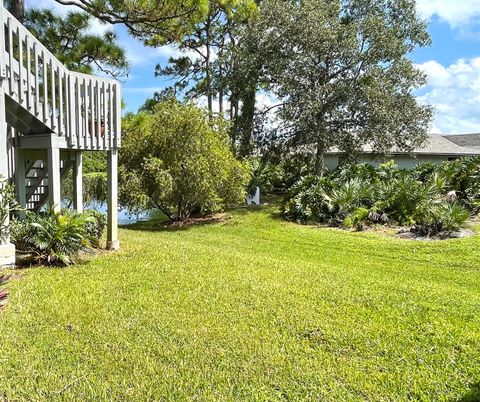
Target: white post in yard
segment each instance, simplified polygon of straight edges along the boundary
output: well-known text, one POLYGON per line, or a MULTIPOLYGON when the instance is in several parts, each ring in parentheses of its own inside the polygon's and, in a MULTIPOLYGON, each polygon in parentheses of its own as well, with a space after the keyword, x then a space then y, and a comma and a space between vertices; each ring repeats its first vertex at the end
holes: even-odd
POLYGON ((118 238, 118 149, 114 147, 108 153, 108 215, 107 238, 107 249, 111 250, 115 250, 119 249, 120 245, 118 238))
POLYGON ((82 179, 83 181, 83 156, 82 151, 75 152, 75 156, 73 174, 73 184, 74 188, 73 189, 74 193, 73 195, 74 209, 79 213, 83 213, 83 184, 82 179))
POLYGON ((48 175, 49 207, 58 212, 61 210, 61 185, 60 168, 61 170, 60 161, 60 150, 56 147, 50 146, 48 149, 48 175))

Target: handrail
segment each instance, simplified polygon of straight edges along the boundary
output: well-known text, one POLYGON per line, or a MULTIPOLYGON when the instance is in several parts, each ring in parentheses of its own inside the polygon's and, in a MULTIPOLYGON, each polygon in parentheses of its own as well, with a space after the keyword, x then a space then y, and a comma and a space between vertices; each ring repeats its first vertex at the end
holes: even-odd
POLYGON ((0 14, 5 34, 0 36, 0 70, 4 76, 3 84, 7 95, 60 137, 65 137, 69 148, 99 150, 106 150, 120 147, 121 115, 121 95, 120 84, 116 80, 70 71, 29 31, 7 10, 2 6, 0 14))

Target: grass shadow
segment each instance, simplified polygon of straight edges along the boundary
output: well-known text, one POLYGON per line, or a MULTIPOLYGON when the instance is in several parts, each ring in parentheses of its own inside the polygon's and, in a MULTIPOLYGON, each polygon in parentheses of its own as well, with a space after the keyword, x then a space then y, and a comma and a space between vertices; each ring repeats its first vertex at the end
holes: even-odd
POLYGON ((459 399, 458 399, 453 402, 480 402, 480 382, 477 383, 472 385, 472 386, 468 392, 463 396, 459 399))
POLYGON ((277 207, 279 206, 282 199, 282 195, 275 194, 262 196, 262 203, 258 205, 245 205, 233 207, 228 209, 223 213, 204 216, 200 216, 192 217, 183 221, 169 221, 167 217, 160 213, 152 219, 144 221, 140 221, 132 224, 124 225, 119 225, 119 227, 126 230, 139 231, 160 232, 164 231, 168 232, 185 231, 197 227, 228 222, 230 218, 230 214, 234 214, 238 216, 243 216, 257 213, 266 209, 273 208, 272 215, 273 219, 283 219, 277 207))
POLYGON ((193 228, 198 227, 226 222, 229 218, 224 214, 218 214, 202 217, 195 217, 180 221, 173 221, 155 220, 143 221, 132 224, 120 226, 123 229, 135 231, 164 232, 168 232, 185 231, 193 228))

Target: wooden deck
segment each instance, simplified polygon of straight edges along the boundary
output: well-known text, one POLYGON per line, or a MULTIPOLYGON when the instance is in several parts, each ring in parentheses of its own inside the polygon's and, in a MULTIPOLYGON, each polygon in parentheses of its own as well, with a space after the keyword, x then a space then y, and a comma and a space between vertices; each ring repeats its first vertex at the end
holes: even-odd
MULTIPOLYGON (((17 20, 4 7, 0 6, 0 56, 0 176, 5 176, 15 183, 18 201, 24 208, 37 211, 47 203, 50 208, 59 209, 61 204, 61 177, 73 169, 74 203, 76 211, 83 211, 82 151, 108 151, 108 219, 107 248, 118 248, 117 229, 117 207, 118 181, 117 177, 118 151, 121 144, 121 85, 112 79, 77 73, 69 70, 17 20)), ((8 240, 0 239, 0 246, 7 246, 8 240)))

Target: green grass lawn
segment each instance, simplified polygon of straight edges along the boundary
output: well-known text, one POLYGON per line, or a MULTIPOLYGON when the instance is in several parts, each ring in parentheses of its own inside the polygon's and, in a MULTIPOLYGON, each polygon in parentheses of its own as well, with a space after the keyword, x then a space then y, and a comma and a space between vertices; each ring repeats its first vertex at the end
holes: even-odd
POLYGON ((233 211, 225 222, 188 227, 164 229, 146 225, 121 230, 122 251, 100 256, 82 265, 66 269, 28 269, 9 284, 10 294, 8 306, 0 315, 0 401, 39 400, 97 401, 224 400, 419 400, 474 401, 480 398, 480 237, 439 242, 406 241, 371 233, 351 233, 339 230, 297 226, 274 217, 274 206, 233 211))

